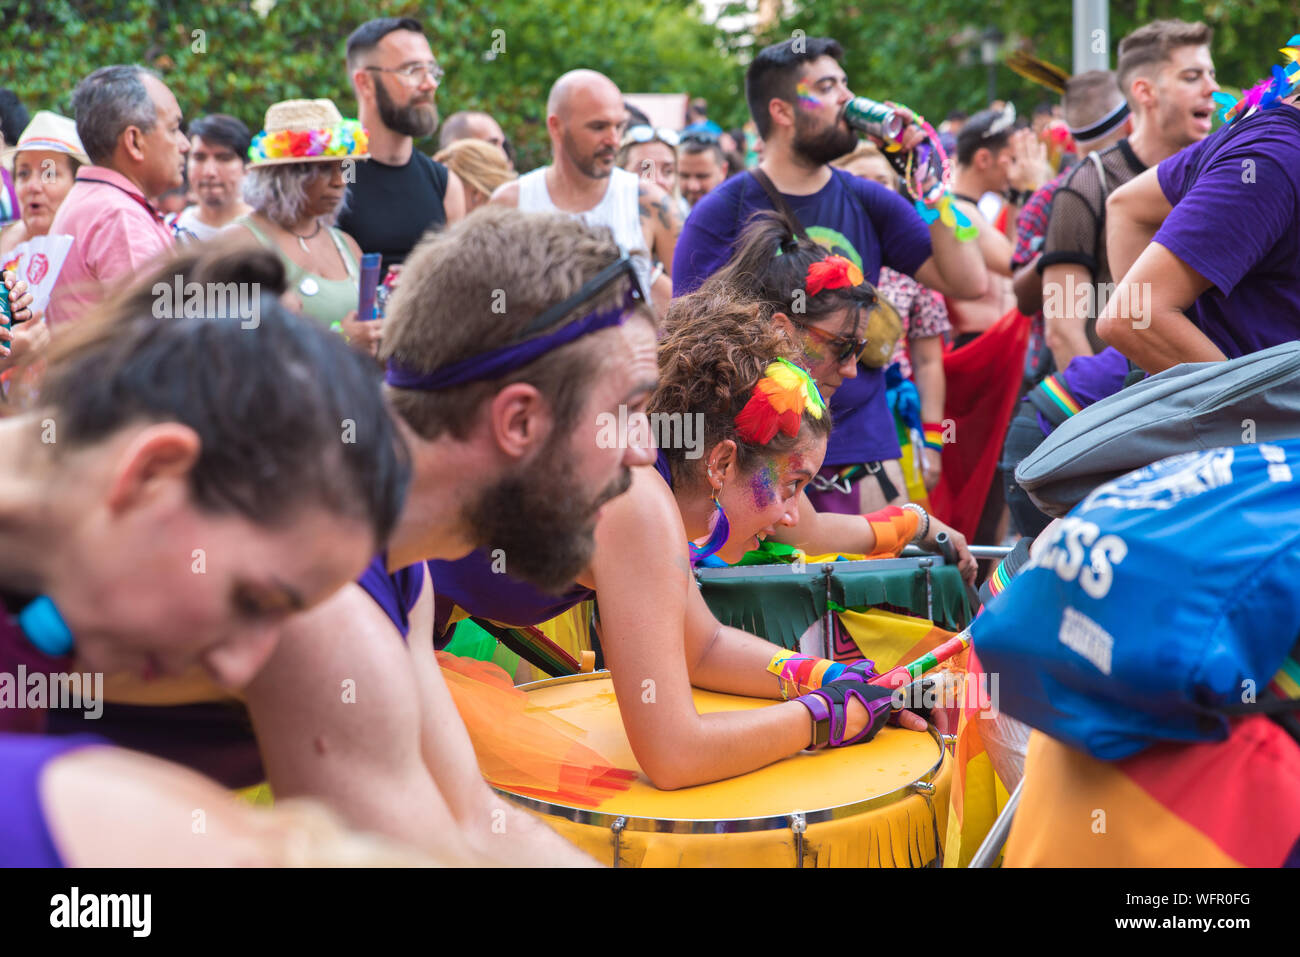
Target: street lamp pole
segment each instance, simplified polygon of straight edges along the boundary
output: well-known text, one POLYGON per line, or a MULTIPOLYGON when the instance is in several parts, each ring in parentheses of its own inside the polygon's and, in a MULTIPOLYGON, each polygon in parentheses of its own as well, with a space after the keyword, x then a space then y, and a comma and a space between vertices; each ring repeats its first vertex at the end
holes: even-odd
POLYGON ((987 85, 988 103, 990 107, 996 99, 996 73, 998 48, 1003 37, 996 27, 990 26, 985 29, 981 35, 981 61, 987 69, 987 85))
POLYGON ((1108 0, 1073 0, 1073 72, 1077 74, 1096 69, 1109 69, 1108 0))

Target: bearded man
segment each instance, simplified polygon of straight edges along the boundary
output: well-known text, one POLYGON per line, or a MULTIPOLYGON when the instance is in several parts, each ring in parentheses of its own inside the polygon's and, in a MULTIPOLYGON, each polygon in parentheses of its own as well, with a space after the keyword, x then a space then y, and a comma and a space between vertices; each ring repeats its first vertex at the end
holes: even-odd
POLYGON ((381 253, 383 270, 400 263, 426 232, 460 220, 466 213, 464 187, 454 172, 414 148, 414 140, 433 136, 439 121, 435 97, 443 71, 435 60, 421 23, 411 18, 379 18, 364 23, 349 36, 346 48, 347 70, 357 98, 359 119, 369 134, 370 163, 354 164, 339 227, 355 238, 363 251, 381 253))
MULTIPOLYGON (((856 149, 859 136, 845 124, 843 108, 854 96, 842 66, 843 48, 831 38, 800 37, 760 50, 747 69, 745 87, 749 109, 765 148, 758 169, 813 240, 851 261, 873 285, 883 264, 955 299, 980 298, 988 287, 988 277, 977 243, 958 243, 952 230, 937 218, 928 227, 907 200, 885 187, 831 167, 829 162, 856 149)), ((819 511, 863 513, 906 500, 897 434, 887 402, 883 370, 863 368, 837 390, 831 402, 834 426, 822 471, 809 488, 809 498, 819 511), (848 479, 846 469, 862 465, 862 481, 848 479)), ((693 291, 733 256, 743 227, 756 210, 773 209, 773 201, 755 174, 733 176, 696 203, 677 245, 672 275, 674 296, 693 291)), ((910 150, 924 135, 911 126, 900 145, 910 150)), ((883 100, 889 91, 876 86, 872 95, 883 100)))

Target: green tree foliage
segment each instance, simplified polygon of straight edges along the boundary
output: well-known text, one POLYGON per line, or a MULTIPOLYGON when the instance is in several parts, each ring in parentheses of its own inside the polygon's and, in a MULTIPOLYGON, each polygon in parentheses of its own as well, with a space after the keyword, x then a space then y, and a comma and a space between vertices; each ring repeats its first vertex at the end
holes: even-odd
MULTIPOLYGON (((798 28, 808 36, 835 36, 846 49, 845 66, 855 93, 906 103, 937 122, 953 108, 972 112, 987 106, 987 70, 979 58, 979 34, 990 26, 1002 33, 1001 56, 1017 47, 1068 70, 1072 69, 1072 4, 1067 0, 929 0, 924 4, 894 0, 793 0, 788 13, 757 38, 759 47, 790 38, 798 28)), ((1270 65, 1282 61, 1276 51, 1297 29, 1292 0, 1110 0, 1110 35, 1104 39, 1114 68, 1119 39, 1141 25, 1161 17, 1205 21, 1216 30, 1212 50, 1220 84, 1236 90, 1266 76, 1270 65)), ((996 95, 1012 99, 1026 112, 1040 101, 1054 99, 1050 93, 1002 66, 996 68, 996 95)))
POLYGON ((422 2, 407 0, 278 0, 0 0, 6 35, 0 54, 0 85, 14 89, 31 112, 48 107, 70 115, 70 94, 78 80, 97 66, 136 61, 161 71, 188 117, 219 111, 237 115, 255 130, 261 128, 266 107, 278 100, 301 97, 332 97, 346 116, 357 110, 342 58, 346 37, 360 23, 378 16, 413 16, 425 23, 435 54, 447 73, 437 99, 442 116, 463 108, 492 112, 520 150, 519 167, 525 170, 546 161, 545 96, 554 78, 568 69, 587 67, 603 71, 628 92, 684 92, 707 97, 720 114, 744 116, 738 68, 713 28, 702 23, 692 0, 509 0, 422 2))
MULTIPOLYGON (((759 37, 725 36, 700 21, 694 0, 318 0, 0 0, 6 42, 0 47, 0 84, 16 90, 29 110, 51 108, 68 113, 71 90, 82 75, 109 63, 141 62, 161 70, 189 117, 215 111, 234 113, 256 130, 271 102, 292 97, 331 97, 348 116, 356 109, 342 60, 345 37, 359 23, 376 16, 417 16, 427 27, 435 53, 448 73, 437 98, 443 116, 459 109, 483 109, 495 115, 519 149, 521 170, 546 162, 545 101, 550 83, 563 71, 581 66, 602 70, 628 92, 684 92, 709 98, 712 117, 730 128, 748 118, 743 98, 743 68, 754 48, 804 31, 807 36, 832 35, 845 45, 848 71, 856 93, 906 102, 936 121, 952 109, 977 110, 986 104, 986 68, 979 63, 977 33, 990 25, 1003 33, 1002 54, 1017 46, 1068 69, 1071 65, 1071 4, 1065 0, 931 0, 926 5, 898 0, 791 0, 790 12, 759 37)), ((1113 61, 1119 36, 1156 17, 1203 18, 1217 29, 1213 50, 1221 83, 1235 88, 1264 76, 1279 47, 1296 28, 1285 0, 1112 0, 1109 48, 1113 61)), ((1049 94, 1001 66, 996 68, 996 93, 1014 99, 1026 111, 1049 94)))

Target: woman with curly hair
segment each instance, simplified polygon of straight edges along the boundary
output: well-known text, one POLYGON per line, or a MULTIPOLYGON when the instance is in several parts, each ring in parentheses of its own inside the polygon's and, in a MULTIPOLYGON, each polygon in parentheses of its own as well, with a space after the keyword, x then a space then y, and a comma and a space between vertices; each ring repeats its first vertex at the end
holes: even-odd
MULTIPOLYGON (((667 333, 658 345, 659 386, 646 405, 628 410, 628 442, 637 428, 659 434, 656 469, 634 468, 629 492, 603 505, 596 528, 594 556, 563 601, 598 597, 600 641, 631 748, 645 774, 659 788, 676 789, 743 774, 807 749, 868 741, 890 716, 888 693, 869 685, 870 662, 850 665, 799 656, 753 635, 721 624, 707 607, 692 575, 693 566, 712 555, 734 562, 778 528, 798 523, 802 491, 820 467, 831 425, 830 414, 792 338, 771 322, 763 307, 717 285, 673 301, 666 318, 667 333), (769 708, 701 714, 695 707, 691 687, 785 701, 769 708)), ((477 552, 461 562, 431 562, 436 594, 501 623, 537 623, 540 608, 557 601, 491 570, 489 558, 477 552)), ((900 723, 917 731, 926 727, 920 717, 903 712, 900 723)))
POLYGON ((378 320, 358 321, 360 247, 354 239, 335 225, 345 205, 348 165, 368 159, 366 131, 354 120, 344 120, 330 100, 291 100, 273 104, 266 113, 265 128, 253 138, 242 188, 244 199, 254 211, 237 219, 226 229, 249 235, 282 258, 301 313, 344 335, 357 350, 375 355, 382 332, 378 320))

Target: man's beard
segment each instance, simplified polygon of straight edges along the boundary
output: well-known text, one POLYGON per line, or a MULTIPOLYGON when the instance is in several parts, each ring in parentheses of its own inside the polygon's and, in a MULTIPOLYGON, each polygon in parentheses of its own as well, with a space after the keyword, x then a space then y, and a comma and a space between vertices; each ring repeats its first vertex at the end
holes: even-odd
POLYGON ((395 132, 418 139, 430 136, 436 131, 439 121, 436 104, 431 100, 427 103, 418 104, 413 102, 404 107, 399 108, 387 93, 381 82, 375 85, 376 99, 381 119, 385 126, 395 132))
POLYGON ((814 165, 825 165, 838 158, 852 152, 857 147, 858 135, 853 130, 841 126, 838 121, 814 133, 812 121, 797 113, 792 147, 795 153, 814 165))
POLYGON ((612 156, 616 155, 615 151, 602 150, 590 157, 584 157, 580 155, 574 142, 566 129, 563 138, 563 147, 567 156, 582 173, 592 179, 602 179, 611 177, 613 163, 608 166, 598 165, 598 158, 605 156, 612 156))
POLYGON ((563 592, 590 563, 594 552, 595 515, 600 506, 630 488, 631 472, 625 467, 621 476, 592 499, 574 474, 568 451, 553 439, 537 460, 487 486, 463 514, 476 547, 491 552, 499 550, 504 558, 506 573, 555 595, 563 592))

